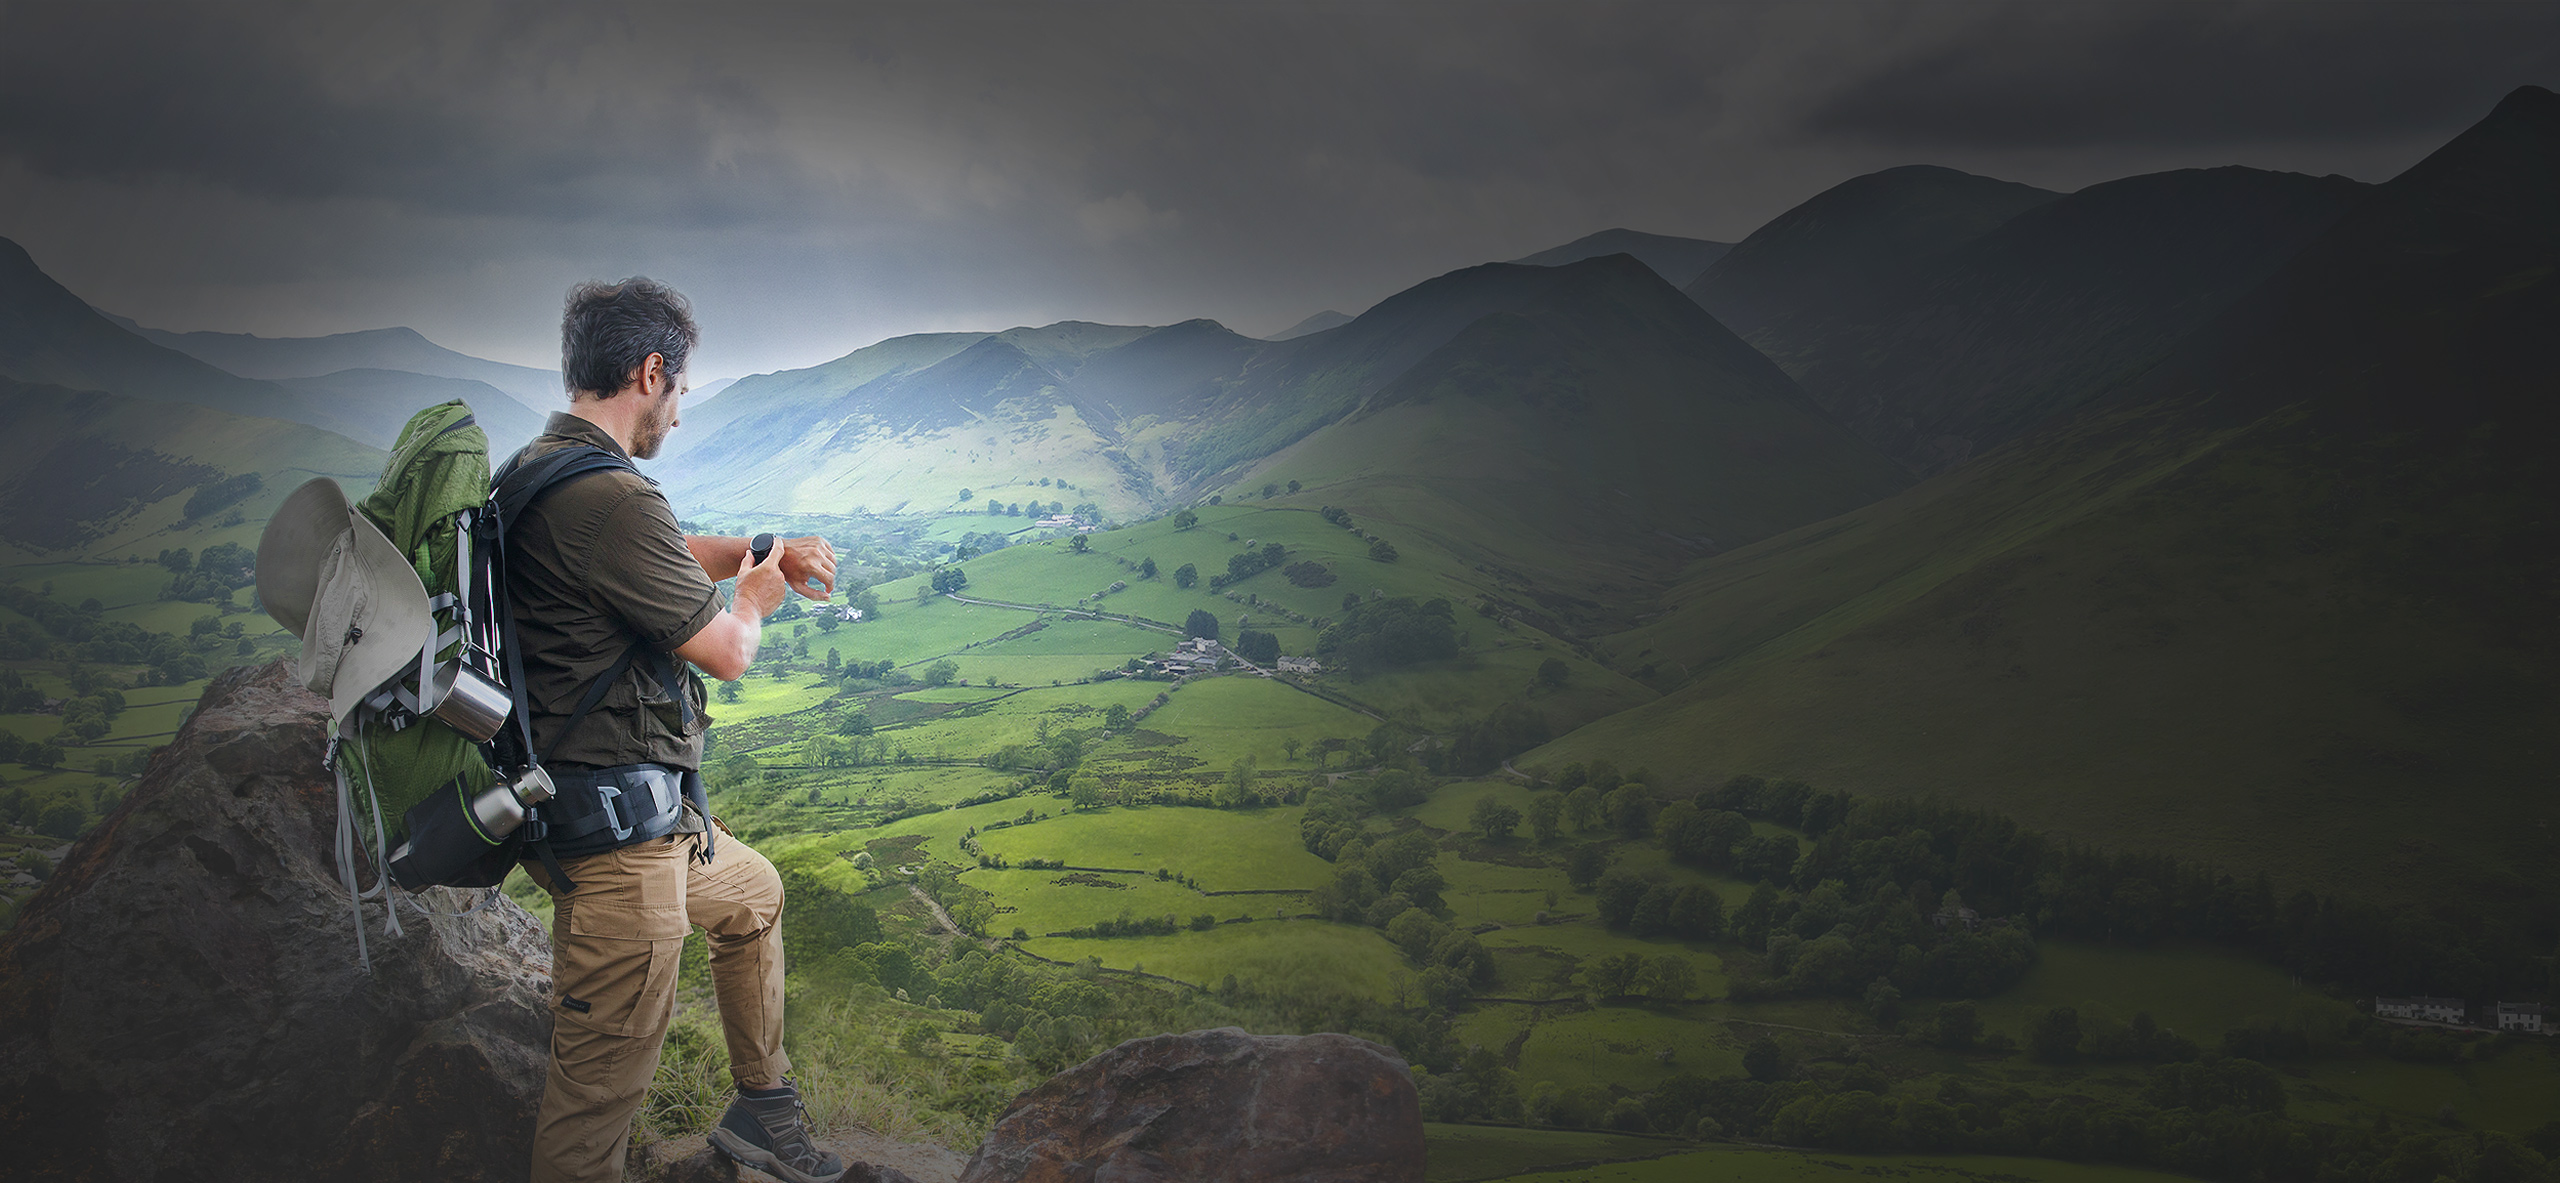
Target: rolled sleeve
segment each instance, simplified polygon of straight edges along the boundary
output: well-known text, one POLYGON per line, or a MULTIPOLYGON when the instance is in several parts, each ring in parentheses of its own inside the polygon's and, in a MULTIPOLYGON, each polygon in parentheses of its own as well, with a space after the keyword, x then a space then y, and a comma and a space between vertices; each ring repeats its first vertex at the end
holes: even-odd
POLYGON ((642 485, 626 491, 609 513, 593 556, 592 588, 604 608, 622 620, 636 635, 660 651, 672 651, 693 638, 723 609, 719 592, 684 544, 683 534, 664 498, 642 485))

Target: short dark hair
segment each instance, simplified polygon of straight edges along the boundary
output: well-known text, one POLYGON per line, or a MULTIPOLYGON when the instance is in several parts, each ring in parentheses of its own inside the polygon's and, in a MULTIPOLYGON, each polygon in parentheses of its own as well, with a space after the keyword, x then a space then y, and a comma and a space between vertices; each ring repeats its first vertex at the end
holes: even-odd
POLYGON ((669 376, 683 372, 690 350, 698 343, 699 334, 684 296, 645 277, 631 277, 614 284, 586 281, 569 290, 562 324, 564 384, 570 393, 610 397, 627 385, 651 353, 661 354, 669 376))

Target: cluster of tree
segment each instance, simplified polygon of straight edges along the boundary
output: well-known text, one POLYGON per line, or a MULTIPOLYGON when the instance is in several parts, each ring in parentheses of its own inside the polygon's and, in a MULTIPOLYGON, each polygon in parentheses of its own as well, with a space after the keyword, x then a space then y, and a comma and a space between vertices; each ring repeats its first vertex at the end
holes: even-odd
POLYGON ((1185 636, 1215 640, 1220 636, 1220 625, 1215 615, 1204 609, 1194 609, 1189 612, 1184 627, 1185 636))
POLYGON ((1369 558, 1376 562, 1389 563, 1397 561, 1400 557, 1398 550, 1385 538, 1373 538, 1367 552, 1369 558))
POLYGON ((30 684, 14 669, 0 669, 0 713, 32 713, 39 709, 47 698, 42 691, 30 684))
POLYGON ((1422 603, 1403 597, 1353 601, 1347 604, 1344 617, 1321 632, 1316 651, 1358 672, 1392 669, 1453 656, 1459 651, 1452 610, 1448 600, 1437 598, 1422 603))
POLYGON ((263 486, 261 477, 254 472, 234 475, 200 486, 182 506, 182 518, 192 521, 229 507, 260 491, 263 486))
POLYGON ((1313 560, 1304 560, 1284 566, 1283 576, 1293 585, 1304 588, 1318 588, 1328 586, 1336 582, 1336 577, 1323 563, 1313 560))
POLYGON ((1974 1078, 1938 1077, 1935 1089, 1893 1088, 1871 1070, 1854 1069, 1838 1080, 1711 1079, 1686 1073, 1629 1102, 1542 1106, 1533 1091, 1529 1114, 1557 1122, 1649 1131, 1718 1131, 1727 1135, 1842 1151, 2000 1154, 2123 1164, 2236 1183, 2273 1179, 2318 1179, 2335 1183, 2401 1183, 2442 1179, 2454 1183, 2527 1183, 2548 1178, 2560 1148, 2560 1122, 2547 1123, 2529 1135, 2373 1124, 2329 1124, 2291 1117, 2282 1079, 2264 1065, 2246 1059, 2219 1058, 2154 1067, 2133 1095, 2048 1094, 1974 1078))
POLYGON ((1247 660, 1268 666, 1278 660, 1280 653, 1279 641, 1275 633, 1240 628, 1232 648, 1237 655, 1247 660))
POLYGON ((1628 931, 1640 936, 1672 936, 1690 940, 1712 940, 1724 935, 1725 921, 1722 899, 1710 888, 1697 884, 1674 884, 1657 872, 1615 871, 1605 876, 1596 887, 1597 910, 1605 926, 1614 931, 1628 931))
POLYGON ((2556 936, 2549 918, 2523 914, 2493 898, 2421 912, 2395 911, 2365 900, 2300 891, 2280 899, 2268 876, 2238 877, 2193 860, 2166 855, 2112 852, 2031 832, 2003 815, 1926 800, 1860 798, 1814 791, 1798 783, 1740 776, 1701 797, 1700 808, 1728 810, 1798 828, 1814 839, 1785 878, 1801 890, 1826 879, 1840 879, 1855 897, 1886 884, 1950 886, 1984 916, 2011 916, 2040 934, 2139 946, 2170 939, 2206 941, 2255 952, 2306 978, 2372 993, 2429 993, 2487 997, 2548 986, 2550 970, 2544 963, 2556 936))
POLYGON ((1027 503, 1005 503, 990 498, 986 504, 986 513, 990 516, 1034 517, 1065 512, 1066 507, 1063 501, 1045 504, 1036 500, 1027 503))
POLYGON ((1544 714, 1524 703, 1507 703, 1498 707, 1481 720, 1460 728, 1446 745, 1434 748, 1427 757, 1435 763, 1435 771, 1464 776, 1480 776, 1498 769, 1506 759, 1553 739, 1552 728, 1544 714))
POLYGON ((1353 519, 1347 510, 1328 505, 1320 508, 1319 515, 1322 519, 1345 529, 1354 529, 1353 519))
POLYGON ((1686 956, 1676 952, 1665 952, 1649 957, 1633 952, 1624 952, 1594 959, 1582 974, 1595 995, 1604 998, 1639 996, 1667 1002, 1683 1001, 1698 989, 1698 978, 1695 968, 1686 956))
MULTIPOLYGON (((1106 938, 1172 935, 1182 930, 1183 924, 1172 914, 1144 917, 1133 917, 1124 911, 1119 916, 1068 930, 1065 935, 1072 938, 1106 938)), ((1214 927, 1214 917, 1208 917, 1209 925, 1196 927, 1214 927)))
POLYGON ((961 591, 967 587, 968 580, 964 570, 957 565, 934 569, 929 580, 931 591, 937 594, 961 591))
POLYGON ((1224 574, 1214 574, 1209 582, 1213 588, 1224 587, 1241 581, 1261 572, 1281 565, 1285 556, 1285 547, 1279 543, 1263 544, 1259 549, 1245 551, 1229 556, 1224 574))
POLYGON ((998 531, 964 533, 955 546, 954 555, 955 561, 964 561, 997 551, 1011 544, 1014 539, 1010 533, 998 531))
POLYGON ((237 543, 219 543, 205 548, 200 554, 190 556, 185 548, 162 552, 159 562, 173 574, 172 583, 162 598, 199 602, 227 603, 233 591, 254 584, 255 552, 237 543))

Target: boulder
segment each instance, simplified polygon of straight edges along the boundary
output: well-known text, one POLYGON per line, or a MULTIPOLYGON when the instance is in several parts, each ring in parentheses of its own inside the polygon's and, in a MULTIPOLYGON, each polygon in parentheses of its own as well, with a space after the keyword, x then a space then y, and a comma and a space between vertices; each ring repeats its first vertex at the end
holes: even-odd
POLYGON ((962 1183, 1175 1182, 1215 1179, 1300 1183, 1420 1183, 1426 1155, 1417 1094, 1407 1064, 1387 1047, 1343 1035, 1257 1036, 1232 1028, 1132 1039, 1018 1097, 998 1121, 962 1175, 962 1183))
POLYGON ((335 786, 321 767, 327 708, 279 663, 225 673, 127 799, 77 844, 0 943, 0 1136, 13 1178, 119 1180, 521 1180, 547 1058, 549 949, 538 922, 504 897, 438 890, 401 901, 402 936, 385 936, 383 903, 364 905, 372 972, 359 966, 352 920, 331 859, 335 786))

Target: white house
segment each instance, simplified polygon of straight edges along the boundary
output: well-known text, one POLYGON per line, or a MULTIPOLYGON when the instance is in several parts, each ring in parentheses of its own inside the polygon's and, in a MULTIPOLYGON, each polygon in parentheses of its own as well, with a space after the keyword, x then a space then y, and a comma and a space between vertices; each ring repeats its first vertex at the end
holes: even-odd
POLYGON ((2497 1024, 2500 1030, 2534 1034, 2543 1033, 2544 1007, 2537 1003, 2513 1003, 2501 1001, 2496 1004, 2497 1024))
POLYGON ((2467 1005, 2463 999, 2426 996, 2395 998, 2378 996, 2375 1000, 2375 1014, 2380 1017, 2415 1019, 2452 1024, 2464 1023, 2467 1013, 2467 1005))
POLYGON ((1310 674, 1320 673, 1322 668, 1319 662, 1312 658, 1288 656, 1284 655, 1278 658, 1276 665, 1279 671, 1285 673, 1310 674))

